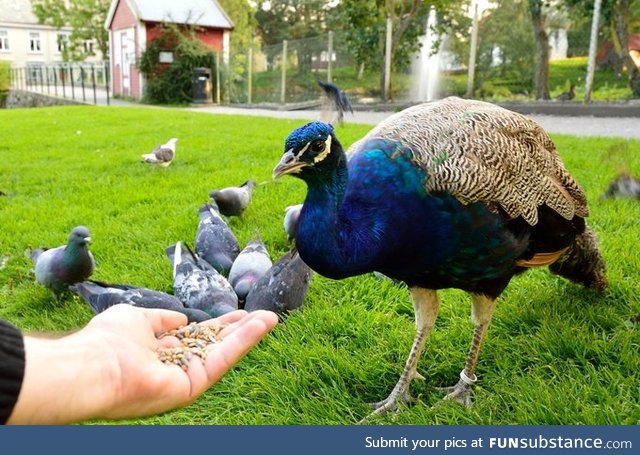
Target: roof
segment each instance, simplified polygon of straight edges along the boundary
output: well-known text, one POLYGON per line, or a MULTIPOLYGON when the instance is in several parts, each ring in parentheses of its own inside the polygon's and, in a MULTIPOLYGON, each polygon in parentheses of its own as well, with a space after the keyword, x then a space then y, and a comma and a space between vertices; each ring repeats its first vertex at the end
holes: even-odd
POLYGON ((118 3, 121 1, 126 1, 127 3, 138 20, 146 22, 167 22, 179 24, 187 24, 213 28, 232 29, 234 25, 225 12, 216 0, 117 0, 113 0, 104 27, 109 28, 118 3))

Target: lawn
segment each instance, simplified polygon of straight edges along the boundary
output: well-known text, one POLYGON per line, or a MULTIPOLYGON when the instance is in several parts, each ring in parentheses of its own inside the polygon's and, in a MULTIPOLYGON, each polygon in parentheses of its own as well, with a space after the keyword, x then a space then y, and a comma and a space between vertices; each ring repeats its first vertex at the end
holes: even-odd
MULTIPOLYGON (((93 314, 82 301, 71 296, 59 302, 33 280, 30 261, 23 254, 29 247, 61 245, 74 225, 85 224, 94 238, 91 248, 97 263, 95 279, 140 285, 170 292, 172 271, 163 249, 178 240, 193 242, 197 221, 197 210, 212 188, 238 184, 251 177, 258 181, 253 201, 242 219, 232 219, 230 225, 243 245, 259 232, 275 260, 288 249, 282 221, 285 206, 302 201, 305 186, 293 177, 271 182, 271 171, 282 154, 284 137, 302 121, 194 113, 176 109, 97 107, 61 107, 40 109, 0 110, 0 209, 0 315, 28 331, 66 331, 81 327, 93 314), (139 162, 140 155, 173 136, 179 138, 176 160, 168 169, 152 168, 139 162)), ((542 269, 515 278, 501 298, 480 358, 473 408, 468 409, 443 401, 437 387, 454 384, 464 363, 472 331, 466 294, 455 290, 441 292, 441 313, 418 367, 427 381, 415 381, 411 389, 418 402, 394 415, 371 421, 381 424, 640 424, 640 325, 629 320, 640 312, 640 257, 638 250, 640 204, 633 200, 599 201, 598 197, 621 167, 640 175, 640 140, 553 136, 567 166, 585 189, 592 209, 589 222, 598 233, 609 272, 610 290, 604 295, 585 290, 542 269)), ((335 282, 315 275, 303 309, 286 317, 273 332, 217 385, 189 407, 127 424, 354 424, 369 412, 366 403, 387 397, 400 374, 414 334, 413 312, 406 288, 368 275, 335 282)), ((367 131, 369 126, 347 124, 336 131, 345 146, 367 131)))

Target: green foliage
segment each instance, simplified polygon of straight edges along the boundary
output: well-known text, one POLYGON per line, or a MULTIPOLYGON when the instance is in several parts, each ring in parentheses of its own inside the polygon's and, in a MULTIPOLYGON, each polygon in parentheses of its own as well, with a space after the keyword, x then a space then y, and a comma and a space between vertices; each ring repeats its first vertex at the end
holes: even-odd
POLYGON ((10 62, 4 60, 0 60, 0 92, 5 92, 9 90, 10 86, 10 72, 11 66, 10 62))
MULTIPOLYGON (((281 157, 285 135, 306 121, 193 113, 176 109, 159 109, 75 106, 0 111, 0 190, 7 195, 0 198, 0 316, 29 331, 69 331, 86 324, 92 315, 86 304, 71 295, 56 303, 50 292, 35 283, 25 248, 64 244, 72 226, 82 223, 90 227, 97 267, 93 278, 171 291, 171 268, 163 249, 178 240, 193 241, 198 221, 197 210, 212 188, 233 185, 254 177, 259 183, 243 219, 228 222, 244 246, 258 231, 274 259, 289 249, 282 225, 283 207, 302 201, 305 186, 293 177, 272 182, 270 172, 281 157), (175 160, 169 168, 154 168, 138 162, 141 155, 168 138, 169 132, 180 139, 175 160)), ((611 289, 601 296, 540 269, 516 276, 501 298, 480 356, 473 408, 466 409, 454 403, 443 403, 437 387, 451 385, 458 379, 472 335, 468 297, 460 291, 442 291, 439 317, 417 368, 427 380, 414 382, 411 388, 416 401, 396 414, 371 421, 375 424, 447 425, 514 424, 640 424, 638 352, 640 327, 630 319, 640 313, 640 257, 632 246, 637 238, 638 201, 597 199, 622 165, 634 175, 640 175, 640 141, 608 138, 553 137, 568 169, 584 187, 590 206, 589 222, 599 236, 607 266, 611 289)), ((123 422, 133 424, 295 424, 353 424, 371 411, 365 403, 385 398, 398 379, 413 339, 414 315, 406 288, 368 275, 335 282, 315 275, 303 309, 290 315, 211 390, 188 407, 153 417, 123 422)), ((348 147, 371 127, 347 124, 335 130, 342 143, 348 147)))
POLYGON ((6 100, 10 86, 10 71, 11 65, 9 61, 0 60, 0 109, 5 107, 6 100))
POLYGON ((112 0, 34 0, 31 2, 33 11, 41 24, 50 25, 58 29, 69 25, 72 29, 68 44, 63 50, 62 54, 65 61, 71 60, 80 61, 96 53, 85 50, 84 45, 86 41, 95 39, 98 47, 104 58, 108 59, 108 33, 103 26, 112 0))
POLYGON ((255 8, 251 6, 247 0, 217 0, 220 5, 233 23, 234 28, 230 36, 230 46, 232 50, 239 49, 247 49, 254 41, 254 35, 257 24, 255 17, 255 8))
POLYGON ((188 103, 193 99, 192 80, 194 68, 210 68, 212 88, 215 84, 216 58, 215 53, 205 46, 195 35, 195 30, 180 28, 174 25, 165 25, 162 29, 160 36, 147 45, 147 47, 140 57, 139 68, 146 80, 144 98, 147 102, 161 104, 171 104, 188 103), (160 63, 160 52, 173 52, 173 64, 160 63))

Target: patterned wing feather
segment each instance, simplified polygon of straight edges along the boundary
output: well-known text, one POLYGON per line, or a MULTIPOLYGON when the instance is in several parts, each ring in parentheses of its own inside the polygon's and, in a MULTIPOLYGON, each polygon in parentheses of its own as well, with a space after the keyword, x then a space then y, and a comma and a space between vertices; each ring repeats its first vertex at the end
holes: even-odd
POLYGON ((465 204, 481 201, 492 207, 499 206, 512 218, 522 216, 531 226, 538 222, 538 207, 544 203, 569 221, 575 215, 586 217, 588 212, 585 194, 563 165, 552 141, 543 129, 525 116, 485 102, 450 97, 437 103, 425 103, 395 114, 379 124, 361 140, 349 147, 348 155, 358 152, 369 139, 380 138, 398 140, 412 151, 414 158, 428 175, 426 191, 447 191, 465 204))

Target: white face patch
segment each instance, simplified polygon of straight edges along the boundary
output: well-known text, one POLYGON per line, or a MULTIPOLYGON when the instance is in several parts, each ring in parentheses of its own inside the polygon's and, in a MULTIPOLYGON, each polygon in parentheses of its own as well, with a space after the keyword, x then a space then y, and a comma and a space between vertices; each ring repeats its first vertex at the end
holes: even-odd
POLYGON ((297 160, 301 159, 300 158, 309 147, 311 143, 307 143, 298 153, 294 155, 297 160))
POLYGON ((324 151, 317 155, 314 159, 314 163, 317 163, 323 160, 327 157, 330 152, 332 137, 330 134, 325 142, 325 147, 324 151))

